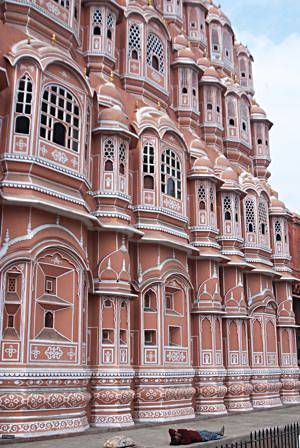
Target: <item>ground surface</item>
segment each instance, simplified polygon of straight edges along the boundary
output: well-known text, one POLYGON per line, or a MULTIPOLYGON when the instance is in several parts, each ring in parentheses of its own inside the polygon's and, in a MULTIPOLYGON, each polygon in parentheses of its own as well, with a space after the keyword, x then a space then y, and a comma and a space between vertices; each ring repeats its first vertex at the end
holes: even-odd
MULTIPOLYGON (((87 432, 82 435, 57 439, 41 440, 33 442, 15 443, 8 443, 1 441, 1 445, 5 444, 10 448, 102 448, 105 441, 109 438, 118 435, 125 435, 133 438, 140 448, 167 448, 169 444, 168 428, 204 428, 210 430, 216 430, 225 424, 225 438, 221 441, 226 443, 242 439, 249 435, 251 431, 271 427, 279 426, 281 427, 289 423, 300 422, 300 405, 281 408, 257 412, 241 414, 215 418, 205 419, 200 418, 191 422, 139 428, 124 431, 100 433, 93 430, 87 432)), ((196 444, 190 446, 195 448, 200 447, 216 447, 216 442, 196 444)))

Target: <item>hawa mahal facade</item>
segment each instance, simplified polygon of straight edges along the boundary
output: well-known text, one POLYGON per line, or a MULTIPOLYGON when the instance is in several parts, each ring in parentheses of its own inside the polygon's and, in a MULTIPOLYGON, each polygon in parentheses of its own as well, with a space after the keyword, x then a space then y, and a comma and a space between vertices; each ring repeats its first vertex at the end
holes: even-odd
POLYGON ((268 183, 270 158, 269 131, 272 125, 263 109, 254 101, 251 51, 236 41, 231 23, 218 6, 205 0, 0 0, 0 190, 1 194, 0 373, 0 434, 27 437, 84 431, 89 427, 127 427, 139 422, 159 422, 189 419, 197 415, 216 415, 300 403, 296 319, 300 310, 293 309, 293 297, 300 297, 296 276, 300 277, 299 266, 300 217, 289 212, 268 183))

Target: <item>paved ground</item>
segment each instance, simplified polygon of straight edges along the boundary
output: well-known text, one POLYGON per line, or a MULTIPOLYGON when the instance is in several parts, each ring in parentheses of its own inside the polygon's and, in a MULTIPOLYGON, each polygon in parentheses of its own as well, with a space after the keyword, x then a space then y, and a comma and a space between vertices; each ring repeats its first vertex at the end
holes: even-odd
MULTIPOLYGON (((300 405, 257 412, 205 419, 200 418, 195 421, 186 423, 162 425, 158 426, 137 428, 130 430, 107 433, 96 432, 93 430, 79 436, 56 439, 42 440, 33 442, 13 443, 4 443, 10 448, 102 448, 105 441, 109 438, 116 435, 125 435, 133 438, 140 448, 167 448, 169 445, 168 427, 179 428, 179 427, 198 428, 204 428, 210 430, 215 430, 225 425, 226 436, 222 442, 230 442, 243 439, 249 435, 251 431, 276 426, 283 426, 289 423, 300 422, 300 405)), ((191 447, 197 448, 216 447, 216 442, 188 445, 191 447)), ((2 447, 4 441, 0 441, 2 447)))

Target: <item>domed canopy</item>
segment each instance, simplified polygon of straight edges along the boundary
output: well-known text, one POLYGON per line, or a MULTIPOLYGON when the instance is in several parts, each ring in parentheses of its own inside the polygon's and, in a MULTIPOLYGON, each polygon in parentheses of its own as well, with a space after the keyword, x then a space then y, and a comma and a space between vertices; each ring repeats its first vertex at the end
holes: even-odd
POLYGON ((185 48, 178 50, 177 57, 178 58, 184 58, 191 59, 194 63, 195 59, 195 56, 191 48, 189 47, 185 47, 185 48))
POLYGON ((116 88, 115 84, 113 82, 109 81, 100 86, 98 94, 100 98, 101 99, 105 101, 103 102, 106 102, 123 106, 123 103, 122 98, 120 93, 120 89, 116 88))
POLYGON ((102 122, 116 122, 120 123, 124 125, 128 128, 128 117, 120 107, 116 105, 110 108, 105 109, 99 113, 99 121, 102 122))
POLYGON ((175 36, 174 41, 174 45, 176 45, 184 47, 184 48, 188 46, 188 41, 186 37, 182 33, 175 36))

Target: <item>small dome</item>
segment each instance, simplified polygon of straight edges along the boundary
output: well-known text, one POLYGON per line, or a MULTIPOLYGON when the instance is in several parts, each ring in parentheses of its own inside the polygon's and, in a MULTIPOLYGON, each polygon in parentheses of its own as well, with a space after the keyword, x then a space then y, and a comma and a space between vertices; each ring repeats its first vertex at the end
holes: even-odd
POLYGON ((174 45, 179 45, 185 47, 189 46, 188 45, 188 41, 186 37, 181 33, 182 34, 178 34, 174 39, 174 45))
POLYGON ((211 66, 212 67, 207 68, 204 73, 203 76, 203 78, 213 78, 217 80, 218 82, 220 79, 220 77, 215 68, 211 66))
POLYGON ((195 61, 195 56, 193 52, 190 47, 185 47, 185 48, 178 50, 177 57, 178 58, 187 58, 193 60, 191 61, 195 61))
POLYGON ((104 84, 101 85, 98 92, 100 96, 106 99, 110 102, 120 104, 118 105, 123 105, 122 99, 120 94, 120 90, 116 88, 115 84, 113 82, 109 81, 104 84))
POLYGON ((197 64, 202 68, 204 68, 204 71, 205 69, 210 67, 210 63, 209 59, 205 56, 202 57, 201 57, 197 60, 197 64))
POLYGON ((228 168, 229 166, 229 162, 226 157, 222 154, 216 158, 214 168, 222 171, 228 168))
POLYGON ((213 15, 217 15, 221 16, 221 10, 215 6, 212 6, 209 10, 209 14, 213 15))
POLYGON ((266 112, 257 104, 253 104, 251 107, 251 115, 261 115, 265 117, 266 117, 266 112))
POLYGON ((236 172, 230 167, 228 167, 222 172, 221 176, 222 180, 232 182, 238 182, 238 176, 236 172))
POLYGON ((193 165, 193 169, 203 169, 208 168, 213 169, 213 165, 209 158, 206 156, 202 156, 204 157, 197 158, 194 163, 193 165))
POLYGON ((285 209, 286 207, 284 203, 285 202, 283 202, 276 197, 274 196, 272 196, 271 199, 271 207, 273 207, 285 209))
POLYGON ((115 122, 121 123, 127 127, 128 127, 128 117, 124 112, 119 106, 115 105, 115 106, 105 109, 99 113, 99 121, 102 122, 106 121, 115 122))

